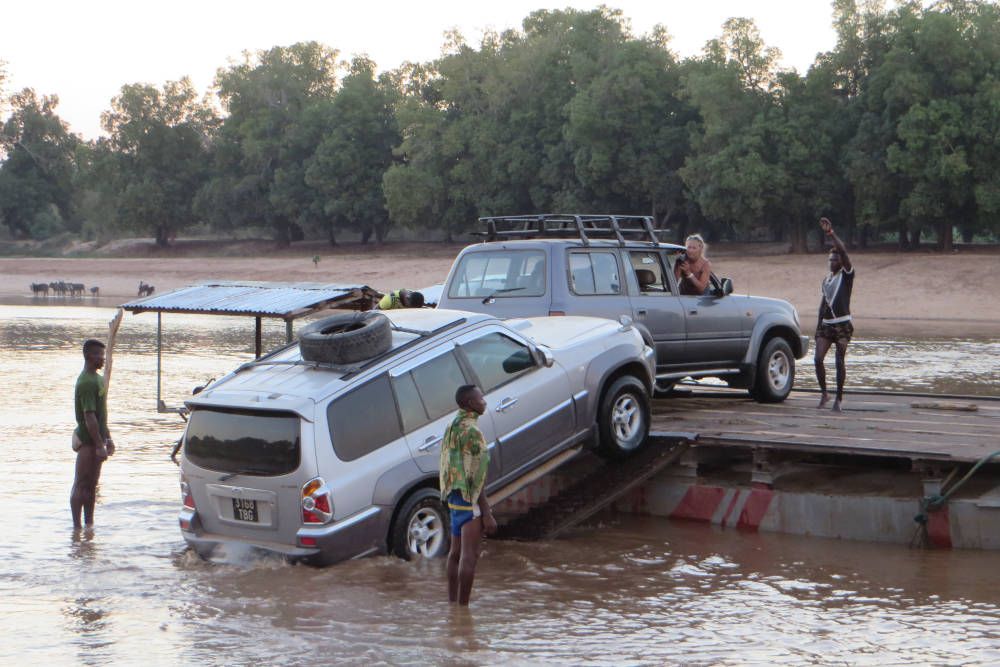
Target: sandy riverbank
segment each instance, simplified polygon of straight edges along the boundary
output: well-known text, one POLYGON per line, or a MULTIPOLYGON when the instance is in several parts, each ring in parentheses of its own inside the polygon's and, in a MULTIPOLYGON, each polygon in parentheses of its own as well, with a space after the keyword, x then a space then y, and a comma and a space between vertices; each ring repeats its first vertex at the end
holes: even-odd
MULTIPOLYGON (((319 250, 320 262, 313 264, 316 247, 295 251, 276 251, 258 247, 248 256, 193 256, 199 248, 169 250, 170 256, 74 258, 0 258, 0 301, 22 303, 31 297, 30 283, 64 280, 99 287, 101 299, 35 299, 30 302, 114 305, 136 297, 139 280, 155 285, 157 294, 211 279, 321 282, 365 284, 382 291, 402 286, 421 287, 442 282, 461 244, 410 244, 389 244, 380 248, 355 246, 319 250)), ((1000 336, 1000 255, 969 253, 952 255, 873 252, 853 254, 857 277, 852 308, 862 333, 885 335, 1000 336)), ((732 277, 736 292, 788 299, 799 309, 805 332, 811 333, 818 301, 819 285, 825 271, 825 255, 772 254, 752 257, 720 244, 712 248, 713 268, 718 275, 732 277)))

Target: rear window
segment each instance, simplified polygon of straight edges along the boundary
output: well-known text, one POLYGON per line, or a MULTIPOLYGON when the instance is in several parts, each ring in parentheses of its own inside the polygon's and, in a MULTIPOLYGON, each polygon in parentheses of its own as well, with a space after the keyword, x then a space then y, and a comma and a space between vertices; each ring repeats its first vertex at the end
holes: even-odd
POLYGON ((466 253, 461 259, 448 290, 448 296, 452 298, 513 297, 540 296, 545 293, 545 253, 540 250, 496 250, 498 251, 466 253))
POLYGON ((298 468, 300 459, 300 418, 293 413, 277 412, 231 411, 199 408, 191 413, 185 437, 185 454, 189 461, 200 467, 219 472, 276 476, 290 473, 298 468))

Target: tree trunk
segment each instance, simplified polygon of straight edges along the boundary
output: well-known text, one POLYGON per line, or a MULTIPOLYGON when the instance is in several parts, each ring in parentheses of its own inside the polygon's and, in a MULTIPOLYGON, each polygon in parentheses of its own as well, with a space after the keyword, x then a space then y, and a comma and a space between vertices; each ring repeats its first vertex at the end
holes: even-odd
POLYGON ((944 252, 951 252, 953 249, 953 226, 950 221, 947 220, 939 222, 938 226, 938 249, 944 252))
POLYGON ((791 237, 791 244, 790 251, 794 254, 803 254, 807 252, 806 233, 803 223, 793 222, 790 227, 791 237))
POLYGON ((155 233, 155 242, 157 246, 163 248, 168 247, 168 231, 165 225, 157 225, 155 233))
POLYGON ((918 227, 910 231, 910 242, 909 246, 911 250, 917 250, 920 248, 921 240, 921 229, 922 228, 918 227))
POLYGON ((373 234, 373 229, 370 227, 368 227, 363 230, 361 237, 361 241, 362 245, 367 245, 369 242, 373 234))
POLYGON ((898 222, 898 249, 901 251, 905 251, 910 249, 910 245, 909 232, 905 223, 906 222, 898 222))

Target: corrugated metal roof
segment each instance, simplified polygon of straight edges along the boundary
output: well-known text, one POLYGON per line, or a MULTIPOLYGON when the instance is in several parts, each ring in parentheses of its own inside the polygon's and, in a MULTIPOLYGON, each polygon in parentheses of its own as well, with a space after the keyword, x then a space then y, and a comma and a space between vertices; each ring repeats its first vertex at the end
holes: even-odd
POLYGON ((213 281, 187 287, 164 294, 140 299, 123 304, 122 308, 134 313, 153 312, 193 313, 271 317, 290 319, 301 316, 322 308, 347 306, 368 298, 377 298, 379 293, 366 286, 312 283, 288 283, 241 281, 213 281))

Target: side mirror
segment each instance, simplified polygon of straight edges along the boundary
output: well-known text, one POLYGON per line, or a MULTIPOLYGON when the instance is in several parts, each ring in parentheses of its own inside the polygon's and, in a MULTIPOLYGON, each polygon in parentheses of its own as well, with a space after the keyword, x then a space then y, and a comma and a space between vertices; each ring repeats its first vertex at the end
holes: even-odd
POLYGON ((722 278, 721 281, 721 296, 730 295, 733 291, 733 284, 730 278, 722 278))
POLYGON ((554 358, 551 352, 548 348, 540 347, 535 347, 534 352, 539 365, 546 367, 552 367, 554 363, 554 358))

